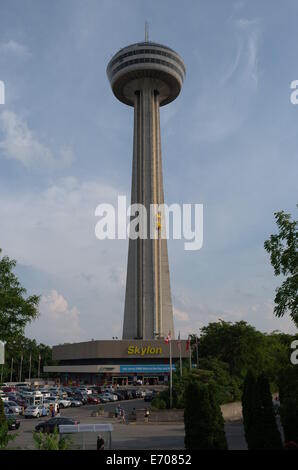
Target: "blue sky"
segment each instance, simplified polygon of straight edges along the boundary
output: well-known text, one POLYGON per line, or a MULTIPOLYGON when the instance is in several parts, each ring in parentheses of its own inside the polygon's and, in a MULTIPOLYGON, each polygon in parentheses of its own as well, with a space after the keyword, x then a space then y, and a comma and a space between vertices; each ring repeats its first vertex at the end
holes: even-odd
POLYGON ((204 247, 198 252, 184 252, 183 242, 169 241, 169 256, 176 329, 184 336, 219 318, 229 321, 244 319, 263 331, 296 331, 288 318, 279 320, 273 317, 274 289, 281 281, 274 278, 273 271, 263 247, 264 241, 275 229, 273 212, 281 209, 295 213, 297 198, 297 173, 298 109, 290 103, 290 82, 298 78, 297 50, 298 30, 296 24, 298 5, 295 0, 285 2, 228 0, 148 1, 138 0, 25 0, 0 0, 0 78, 6 84, 6 104, 0 107, 0 244, 5 254, 18 260, 18 273, 28 292, 41 293, 40 318, 27 329, 27 334, 49 344, 121 335, 123 314, 127 251, 127 241, 100 241, 95 238, 95 207, 102 202, 115 202, 118 194, 130 194, 131 175, 133 110, 114 99, 106 75, 106 64, 119 48, 144 39, 144 21, 150 24, 150 40, 166 44, 179 52, 186 62, 187 74, 182 93, 177 100, 161 110, 165 195, 167 203, 202 203, 204 207, 204 247))

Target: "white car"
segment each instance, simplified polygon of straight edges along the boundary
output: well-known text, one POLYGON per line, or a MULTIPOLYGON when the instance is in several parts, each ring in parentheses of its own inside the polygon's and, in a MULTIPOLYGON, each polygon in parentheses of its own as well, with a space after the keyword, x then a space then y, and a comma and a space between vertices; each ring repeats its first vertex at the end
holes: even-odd
POLYGON ((62 398, 58 398, 57 402, 60 408, 66 408, 71 406, 71 401, 67 399, 62 398))
POLYGON ((81 393, 86 393, 87 395, 92 394, 92 390, 87 388, 88 387, 79 387, 78 391, 79 390, 81 393))
POLYGON ((116 401, 118 400, 118 396, 111 393, 108 393, 106 392, 104 393, 100 396, 106 398, 110 401, 116 401))
POLYGON ((42 416, 42 406, 30 406, 28 407, 27 407, 24 413, 25 418, 38 418, 42 416))
POLYGON ((16 403, 12 401, 8 401, 5 403, 5 407, 6 407, 14 414, 21 414, 22 410, 22 407, 21 407, 16 403))

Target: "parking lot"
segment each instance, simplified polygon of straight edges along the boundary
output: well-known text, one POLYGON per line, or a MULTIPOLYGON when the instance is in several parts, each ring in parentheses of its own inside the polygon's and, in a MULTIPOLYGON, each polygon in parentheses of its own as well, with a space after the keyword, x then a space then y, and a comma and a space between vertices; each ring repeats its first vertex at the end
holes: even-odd
MULTIPOLYGON (((112 436, 112 449, 179 449, 183 448, 184 434, 184 427, 183 423, 173 424, 134 424, 136 423, 123 424, 113 418, 101 417, 92 417, 91 415, 98 407, 95 405, 86 405, 79 408, 68 408, 61 411, 62 416, 69 417, 79 421, 83 424, 94 423, 112 422, 114 429, 112 436)), ((8 448, 13 449, 34 449, 34 444, 32 434, 36 425, 44 419, 40 418, 27 419, 20 417, 21 423, 19 430, 11 433, 16 435, 16 439, 10 443, 8 448)), ((122 401, 121 405, 127 414, 134 408, 139 409, 148 406, 142 399, 122 401)), ((114 411, 116 404, 109 403, 103 406, 106 411, 114 411)))
MULTIPOLYGON (((112 434, 112 448, 121 450, 142 449, 155 449, 159 450, 166 449, 184 449, 184 423, 178 423, 161 424, 157 423, 136 423, 134 422, 123 424, 113 418, 101 417, 92 417, 91 414, 97 409, 97 405, 86 405, 79 408, 68 408, 61 411, 62 416, 69 417, 79 421, 83 424, 109 422, 113 424, 114 430, 112 434)), ((16 439, 9 444, 9 449, 34 449, 34 445, 32 434, 37 423, 43 420, 42 418, 25 419, 21 417, 21 425, 19 430, 11 433, 17 435, 16 439)), ((245 449, 246 446, 241 422, 226 423, 226 433, 230 449, 245 449)), ((150 406, 150 404, 144 403, 144 399, 121 401, 121 405, 127 414, 134 408, 141 409, 150 406)), ((103 405, 105 411, 114 411, 116 404, 110 403, 103 405)))

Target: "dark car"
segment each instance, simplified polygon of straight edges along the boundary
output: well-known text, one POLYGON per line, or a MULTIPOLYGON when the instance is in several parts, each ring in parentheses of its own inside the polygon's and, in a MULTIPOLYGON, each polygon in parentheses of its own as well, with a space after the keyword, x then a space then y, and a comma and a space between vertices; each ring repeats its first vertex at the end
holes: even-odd
POLYGON ((80 401, 84 404, 86 404, 88 402, 88 398, 87 394, 75 393, 73 397, 74 398, 79 400, 80 401))
POLYGON ((144 401, 147 402, 151 402, 153 400, 154 396, 154 395, 151 391, 150 393, 146 393, 145 398, 144 396, 144 401))
POLYGON ((138 396, 138 391, 134 389, 135 390, 131 390, 129 391, 131 394, 133 399, 134 397, 134 399, 138 398, 139 394, 138 396))
POLYGON ((117 391, 118 392, 113 392, 113 394, 117 396, 119 401, 124 400, 124 395, 121 393, 117 391))
POLYGON ((20 425, 20 420, 13 414, 5 411, 5 415, 7 422, 9 431, 10 430, 14 430, 19 429, 20 425))
POLYGON ((64 417, 56 417, 50 419, 46 421, 41 422, 35 427, 35 431, 39 432, 48 433, 52 433, 56 430, 55 429, 59 430, 58 427, 60 425, 74 425, 79 424, 79 421, 76 421, 72 419, 64 417))

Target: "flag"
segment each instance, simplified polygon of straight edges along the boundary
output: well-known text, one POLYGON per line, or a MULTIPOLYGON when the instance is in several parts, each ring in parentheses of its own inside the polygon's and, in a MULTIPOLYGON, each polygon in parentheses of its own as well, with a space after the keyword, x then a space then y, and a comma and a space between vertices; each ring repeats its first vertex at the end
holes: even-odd
POLYGON ((165 343, 168 344, 169 344, 169 343, 171 340, 171 333, 170 331, 165 339, 165 343))
POLYGON ((186 350, 187 352, 190 348, 190 336, 189 334, 186 344, 186 350))
POLYGON ((181 349, 181 343, 180 332, 179 330, 178 341, 178 345, 180 351, 181 349))

